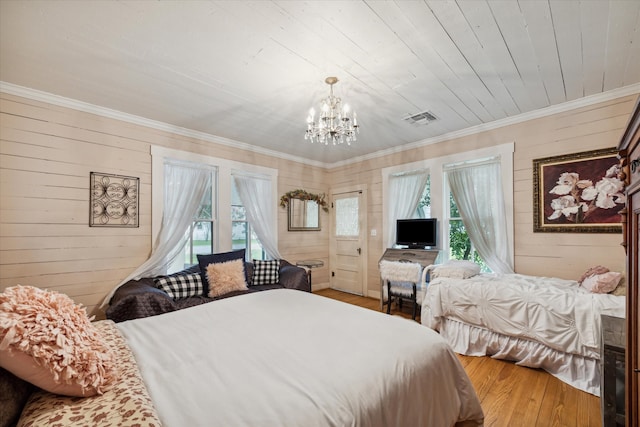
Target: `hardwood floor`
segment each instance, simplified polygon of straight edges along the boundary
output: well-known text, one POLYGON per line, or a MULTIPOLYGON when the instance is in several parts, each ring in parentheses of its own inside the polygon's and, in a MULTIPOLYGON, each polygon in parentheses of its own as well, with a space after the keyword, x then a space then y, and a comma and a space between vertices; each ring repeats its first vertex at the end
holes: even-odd
MULTIPOLYGON (((511 362, 496 360, 489 357, 476 357, 457 355, 469 376, 480 399, 485 415, 485 426, 502 426, 543 427, 556 426, 579 427, 601 427, 600 398, 571 387, 542 370, 520 367, 511 362)), ((380 303, 377 299, 362 297, 330 289, 315 291, 316 294, 374 310, 380 311, 380 303)), ((401 314, 394 310, 392 313, 411 319, 410 311, 406 309, 401 314)))

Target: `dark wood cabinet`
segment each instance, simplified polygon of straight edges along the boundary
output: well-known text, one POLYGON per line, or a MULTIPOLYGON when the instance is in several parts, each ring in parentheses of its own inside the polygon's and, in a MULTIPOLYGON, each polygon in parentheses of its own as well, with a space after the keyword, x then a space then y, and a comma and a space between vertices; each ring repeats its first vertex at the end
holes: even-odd
POLYGON ((625 427, 625 348, 626 344, 625 319, 606 315, 601 315, 601 404, 603 427, 625 427))
POLYGON ((632 427, 638 427, 639 413, 639 404, 638 389, 640 360, 638 336, 640 328, 638 274, 640 267, 638 256, 640 237, 640 97, 635 105, 627 126, 618 147, 623 168, 623 173, 626 183, 627 201, 623 216, 623 243, 627 256, 627 285, 625 371, 625 407, 626 425, 632 427))

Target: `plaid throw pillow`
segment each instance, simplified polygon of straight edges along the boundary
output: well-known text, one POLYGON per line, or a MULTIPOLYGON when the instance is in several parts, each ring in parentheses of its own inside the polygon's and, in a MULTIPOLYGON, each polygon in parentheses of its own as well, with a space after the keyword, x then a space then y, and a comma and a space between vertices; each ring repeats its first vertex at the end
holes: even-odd
POLYGON ((155 286, 164 291, 175 300, 196 296, 203 296, 204 290, 200 273, 191 273, 189 274, 180 273, 168 276, 164 276, 154 279, 155 286))
POLYGON ((259 285, 266 285, 277 284, 279 281, 279 274, 280 260, 257 260, 253 260, 254 267, 252 281, 252 286, 259 285))

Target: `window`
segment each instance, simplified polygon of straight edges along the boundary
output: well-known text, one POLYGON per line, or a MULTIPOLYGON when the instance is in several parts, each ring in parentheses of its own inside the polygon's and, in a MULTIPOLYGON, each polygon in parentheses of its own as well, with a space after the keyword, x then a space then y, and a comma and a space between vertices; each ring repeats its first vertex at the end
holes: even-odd
POLYGON ((185 257, 184 267, 192 265, 198 262, 197 258, 197 254, 209 254, 214 252, 215 246, 214 234, 217 229, 216 224, 216 218, 213 201, 214 199, 214 184, 208 190, 200 204, 196 217, 190 228, 187 232, 188 236, 184 251, 185 257))
POLYGON ((247 258, 261 260, 266 259, 266 253, 263 247, 246 216, 246 211, 238 194, 235 182, 232 185, 232 204, 231 208, 232 230, 232 250, 246 248, 247 258))
POLYGON ((476 161, 480 159, 499 157, 502 187, 504 198, 507 255, 505 259, 513 260, 513 159, 514 143, 505 143, 500 145, 447 155, 390 167, 382 169, 383 217, 384 234, 386 238, 382 240, 383 249, 393 246, 395 234, 394 228, 395 218, 407 213, 400 213, 398 199, 407 200, 406 196, 399 196, 400 192, 394 182, 395 177, 406 175, 418 170, 428 170, 429 174, 426 187, 418 204, 418 210, 414 213, 418 217, 430 217, 438 219, 438 230, 440 255, 437 262, 443 262, 450 258, 461 258, 476 259, 457 208, 451 197, 449 186, 445 181, 444 169, 445 165, 476 161), (449 244, 452 237, 454 244, 449 244))
MULTIPOLYGON (((186 242, 182 252, 183 256, 179 256, 172 264, 168 273, 176 272, 198 263, 197 254, 209 254, 215 252, 216 247, 214 238, 217 231, 216 214, 217 211, 214 204, 216 184, 216 173, 212 170, 210 184, 205 193, 192 223, 186 233, 186 242)), ((165 188, 165 192, 172 191, 173 184, 165 181, 165 185, 170 188, 165 188)))
POLYGON ((449 214, 444 217, 451 217, 452 213, 458 217, 462 216, 464 220, 464 232, 460 226, 456 227, 462 233, 462 237, 469 237, 473 246, 462 244, 464 240, 460 239, 456 242, 451 241, 450 249, 456 249, 453 243, 460 245, 456 255, 485 265, 497 273, 509 273, 513 272, 511 239, 508 227, 507 209, 505 201, 501 155, 451 163, 443 166, 445 182, 448 187, 445 193, 450 200, 455 199, 456 205, 449 203, 449 214), (479 262, 481 256, 483 263, 479 262))
POLYGON ((431 218, 431 178, 429 174, 421 199, 418 204, 416 214, 416 218, 431 218))
MULTIPOLYGON (((210 190, 207 190, 185 234, 186 242, 182 248, 176 249, 177 244, 183 246, 183 239, 172 248, 165 251, 178 254, 174 259, 165 259, 167 264, 171 260, 171 265, 165 264, 161 272, 154 272, 154 274, 163 274, 178 271, 197 262, 197 254, 202 253, 212 253, 229 251, 237 247, 247 247, 247 255, 259 259, 265 258, 263 247, 247 218, 244 205, 233 201, 240 199, 233 195, 233 173, 259 175, 264 178, 268 191, 260 189, 261 194, 277 194, 278 171, 275 169, 206 156, 199 154, 151 145, 152 171, 151 175, 152 207, 151 238, 154 249, 158 238, 161 234, 161 229, 167 209, 165 203, 176 205, 165 201, 178 194, 184 195, 182 186, 177 183, 170 183, 165 173, 165 163, 186 163, 200 170, 206 170, 211 172, 210 190)), ((268 230, 276 230, 268 239, 263 239, 266 247, 271 247, 272 252, 277 253, 277 198, 268 196, 273 202, 267 205, 261 202, 252 205, 259 206, 256 228, 261 227, 268 230)))
POLYGON ((430 215, 431 211, 425 212, 424 207, 431 205, 430 200, 430 192, 425 193, 430 177, 430 172, 428 168, 418 168, 414 170, 403 171, 391 174, 388 179, 388 191, 389 197, 387 214, 385 219, 388 247, 392 247, 396 241, 396 236, 395 232, 397 219, 422 218, 426 214, 430 215))
POLYGON ((335 199, 335 209, 336 223, 335 236, 346 237, 355 237, 359 236, 360 232, 359 198, 357 194, 356 196, 341 197, 335 199))
POLYGON ((467 233, 452 193, 449 188, 448 180, 445 180, 446 184, 446 194, 448 194, 449 202, 445 209, 445 223, 448 225, 447 230, 448 230, 446 244, 448 248, 448 258, 451 259, 472 261, 481 266, 482 272, 490 272, 490 270, 486 265, 475 249, 467 233))

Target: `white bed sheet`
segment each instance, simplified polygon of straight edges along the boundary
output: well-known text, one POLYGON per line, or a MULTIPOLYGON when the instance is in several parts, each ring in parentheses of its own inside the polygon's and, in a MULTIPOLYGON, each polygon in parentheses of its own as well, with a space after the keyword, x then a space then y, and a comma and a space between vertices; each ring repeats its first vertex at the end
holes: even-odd
POLYGON ((367 426, 453 426, 457 421, 474 420, 480 426, 483 416, 479 401, 467 376, 457 358, 446 342, 432 330, 411 321, 302 292, 283 289, 242 295, 155 317, 134 320, 118 324, 134 354, 164 427, 200 426, 367 426))

